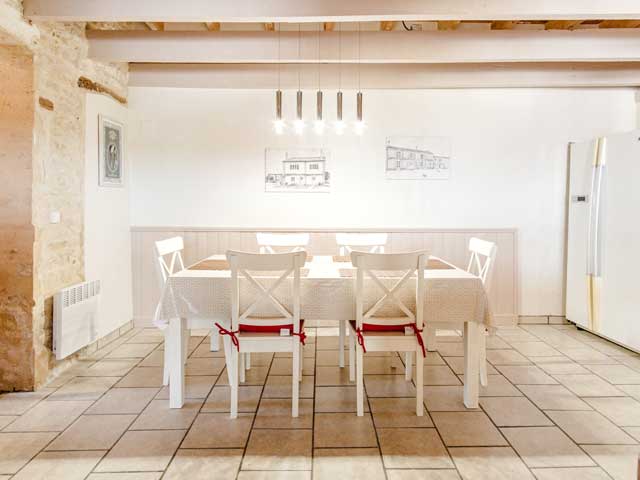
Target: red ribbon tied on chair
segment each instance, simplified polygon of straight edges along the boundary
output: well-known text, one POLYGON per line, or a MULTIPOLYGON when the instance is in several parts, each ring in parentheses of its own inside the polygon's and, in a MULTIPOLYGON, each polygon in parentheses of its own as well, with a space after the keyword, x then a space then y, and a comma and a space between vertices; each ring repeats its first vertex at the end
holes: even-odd
POLYGON ((357 336, 357 340, 358 344, 362 347, 363 351, 363 353, 366 353, 366 349, 364 339, 363 333, 361 328, 357 328, 356 331, 357 336))
POLYGON ((419 345, 420 345, 421 349, 422 349, 423 357, 426 358, 426 351, 422 335, 421 334, 422 330, 417 328, 417 326, 414 322, 414 324, 409 324, 409 325, 413 330, 419 345))
POLYGON ((219 333, 222 335, 229 335, 233 344, 239 352, 239 340, 236 334, 240 331, 235 331, 228 330, 216 322, 214 326, 218 327, 219 333))
POLYGON ((293 336, 298 336, 301 344, 304 345, 305 345, 305 341, 307 337, 305 332, 303 331, 299 332, 301 333, 291 332, 293 336))

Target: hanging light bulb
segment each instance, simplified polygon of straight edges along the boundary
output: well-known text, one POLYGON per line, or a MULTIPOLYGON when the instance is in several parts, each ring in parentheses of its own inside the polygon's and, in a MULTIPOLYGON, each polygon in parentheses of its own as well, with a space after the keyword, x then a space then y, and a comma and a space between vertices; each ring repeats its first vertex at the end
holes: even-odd
POLYGON ((357 92, 357 120, 355 124, 355 131, 357 135, 362 135, 365 128, 365 124, 363 118, 362 108, 363 98, 362 92, 357 92))
POLYGON ((337 119, 334 125, 335 130, 336 134, 341 135, 344 133, 345 127, 345 123, 343 120, 343 94, 340 90, 337 93, 337 119))
POLYGON ((323 135, 325 126, 323 118, 323 93, 319 90, 316 96, 316 107, 317 105, 316 114, 316 120, 314 126, 315 133, 319 135, 323 135))
POLYGON ((285 126, 286 126, 284 121, 282 118, 282 91, 277 89, 276 94, 276 118, 274 121, 274 128, 276 135, 280 135, 284 133, 285 126))
POLYGON ((296 134, 300 135, 304 132, 305 125, 304 121, 302 117, 302 91, 298 89, 296 96, 296 119, 294 122, 294 130, 296 134))

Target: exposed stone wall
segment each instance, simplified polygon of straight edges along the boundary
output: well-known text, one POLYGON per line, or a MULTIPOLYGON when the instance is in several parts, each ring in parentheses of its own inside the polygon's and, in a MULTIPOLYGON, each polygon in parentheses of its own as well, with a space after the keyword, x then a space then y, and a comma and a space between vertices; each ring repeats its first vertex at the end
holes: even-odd
POLYGON ((40 106, 35 108, 33 135, 31 217, 34 235, 33 250, 33 281, 32 342, 33 370, 32 387, 41 385, 55 365, 52 349, 52 295, 60 289, 83 280, 84 264, 83 240, 84 156, 84 124, 86 91, 77 86, 79 76, 85 76, 104 85, 125 98, 127 94, 128 65, 104 64, 87 59, 88 47, 85 35, 85 25, 77 23, 35 23, 31 26, 19 16, 17 20, 8 17, 21 10, 21 2, 14 0, 0 0, 0 33, 11 36, 28 47, 32 53, 35 76, 34 85, 34 105, 42 97, 53 105, 53 109, 40 106), (61 212, 61 223, 50 224, 49 217, 51 211, 61 212), (29 40, 20 37, 21 33, 35 29, 37 33, 29 40))
POLYGON ((32 309, 33 305, 33 283, 32 278, 34 229, 31 222, 32 164, 32 134, 34 126, 34 100, 33 65, 31 52, 25 47, 0 45, 0 177, 1 181, 0 196, 0 391, 11 389, 26 390, 34 384, 32 309))
POLYGON ((84 264, 83 240, 84 156, 84 113, 86 92, 77 86, 78 78, 84 75, 111 88, 126 98, 128 74, 126 66, 100 64, 87 59, 88 44, 85 40, 85 24, 35 23, 40 35, 34 61, 36 75, 35 86, 36 94, 53 102, 54 110, 37 109, 36 118, 34 157, 33 222, 35 229, 34 260, 34 291, 35 305, 33 315, 36 386, 43 383, 54 364, 52 353, 52 295, 60 289, 83 280, 84 264), (59 224, 49 224, 49 212, 60 211, 62 220, 59 224))

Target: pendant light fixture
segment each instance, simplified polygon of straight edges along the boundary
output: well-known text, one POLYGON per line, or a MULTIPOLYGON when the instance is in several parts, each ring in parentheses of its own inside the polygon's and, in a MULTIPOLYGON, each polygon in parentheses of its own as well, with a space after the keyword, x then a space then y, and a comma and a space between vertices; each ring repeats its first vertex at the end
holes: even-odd
POLYGON ((341 58, 341 54, 342 32, 341 23, 338 23, 339 56, 338 67, 338 90, 336 100, 337 98, 337 116, 336 121, 334 125, 335 132, 337 135, 341 135, 344 133, 345 125, 343 118, 343 95, 341 89, 341 73, 342 67, 341 58))
POLYGON ((280 30, 281 26, 278 23, 278 89, 276 92, 276 117, 274 121, 274 130, 277 135, 283 135, 285 128, 285 123, 282 117, 282 92, 280 88, 281 82, 281 69, 280 56, 281 52, 280 41, 280 30))
POLYGON ((318 24, 317 38, 318 40, 317 44, 318 54, 317 72, 318 76, 318 90, 316 96, 316 118, 314 126, 315 133, 319 135, 323 135, 325 126, 323 118, 323 93, 320 87, 320 24, 318 24))
POLYGON ((358 89, 356 101, 356 114, 355 133, 358 135, 362 135, 365 128, 365 124, 363 118, 363 113, 362 109, 363 105, 363 96, 361 90, 361 70, 360 66, 361 62, 361 31, 360 24, 358 21, 358 36, 357 40, 358 48, 358 89))
POLYGON ((294 122, 294 130, 296 134, 300 135, 304 132, 305 124, 303 118, 303 111, 302 106, 303 98, 303 94, 301 90, 301 65, 300 61, 301 49, 301 39, 300 24, 298 24, 298 90, 296 96, 296 119, 294 122))

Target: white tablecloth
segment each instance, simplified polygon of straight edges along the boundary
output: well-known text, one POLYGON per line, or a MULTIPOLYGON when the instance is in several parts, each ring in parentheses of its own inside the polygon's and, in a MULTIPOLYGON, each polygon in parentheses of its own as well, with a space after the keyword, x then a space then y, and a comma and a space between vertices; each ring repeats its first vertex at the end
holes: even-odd
MULTIPOLYGON (((229 270, 204 270, 186 269, 169 277, 162 293, 155 320, 157 327, 163 327, 172 318, 203 318, 228 322, 231 314, 230 309, 231 279, 229 270)), ((426 288, 424 318, 425 323, 435 322, 460 323, 471 321, 492 326, 492 319, 484 286, 478 277, 452 266, 448 269, 425 270, 425 282, 426 288)), ((350 320, 355 318, 355 281, 353 269, 350 263, 336 262, 329 256, 315 256, 305 266, 301 280, 301 318, 309 320, 350 320)), ((415 306, 415 277, 406 282, 396 295, 410 308, 415 306)), ((246 280, 241 277, 241 311, 256 299, 259 292, 246 280)), ((383 292, 368 278, 365 282, 365 310, 381 297, 383 292)), ((292 281, 284 281, 273 293, 286 307, 290 304, 292 281)), ((398 315, 399 309, 390 302, 375 315, 388 316, 398 315)), ((253 315, 272 315, 277 313, 273 306, 266 304, 253 315)), ((380 278, 389 289, 399 280, 399 276, 380 278)), ((266 276, 258 280, 267 288, 278 278, 266 276)), ((225 258, 217 255, 208 258, 213 260, 225 258)))

